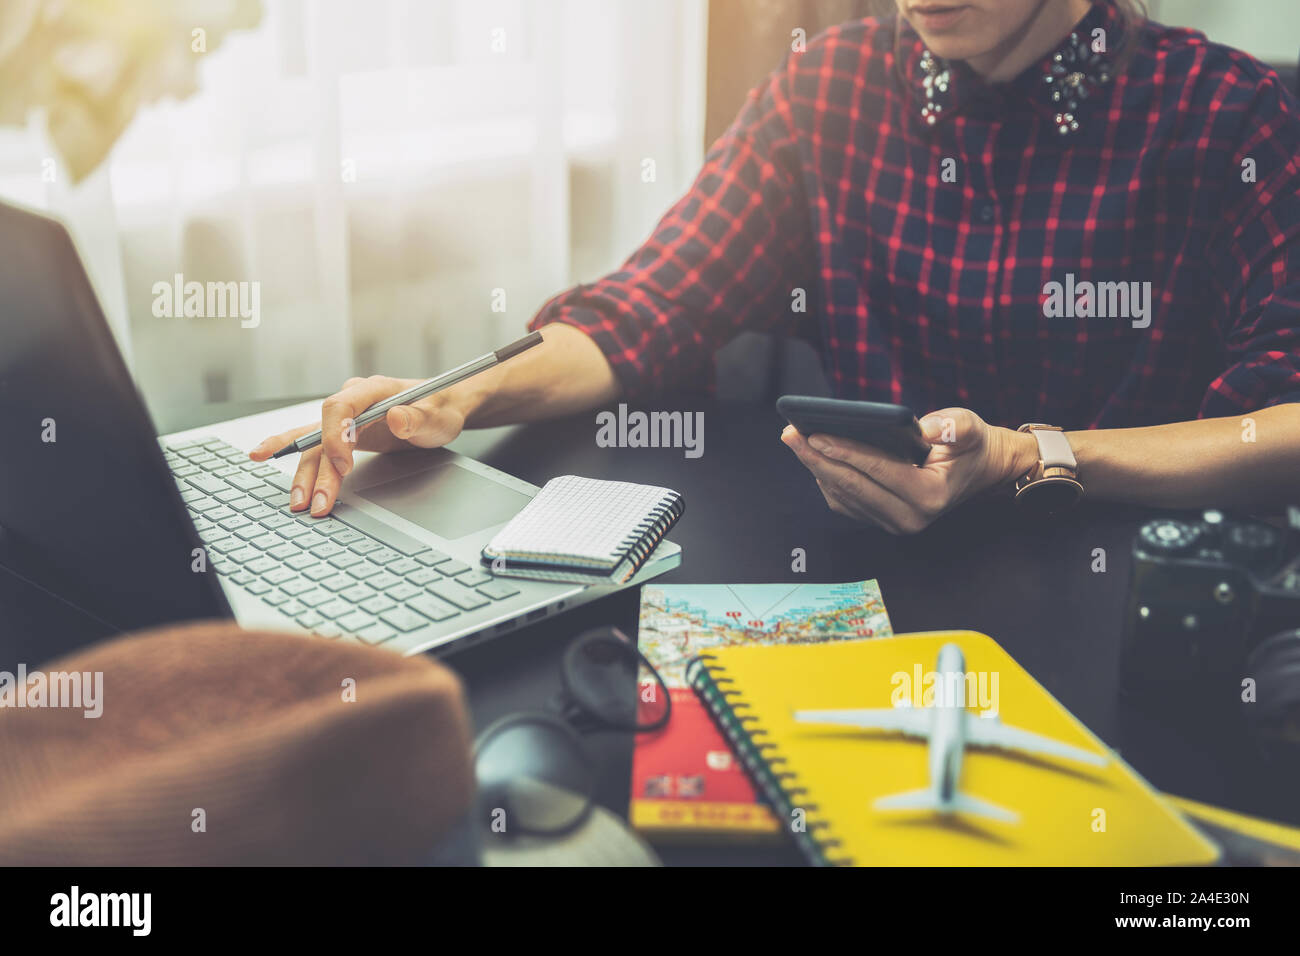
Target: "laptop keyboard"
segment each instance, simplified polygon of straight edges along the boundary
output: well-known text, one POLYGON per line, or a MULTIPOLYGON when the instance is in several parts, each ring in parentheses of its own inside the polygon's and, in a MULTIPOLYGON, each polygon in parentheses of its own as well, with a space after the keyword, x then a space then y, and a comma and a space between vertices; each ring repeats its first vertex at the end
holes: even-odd
POLYGON ((227 580, 294 619, 301 626, 323 637, 353 636, 374 646, 516 595, 520 590, 508 581, 457 560, 376 521, 369 515, 340 502, 330 517, 313 519, 308 513, 289 513, 290 478, 269 464, 249 461, 246 453, 219 439, 198 439, 164 446, 164 453, 214 569, 227 580))

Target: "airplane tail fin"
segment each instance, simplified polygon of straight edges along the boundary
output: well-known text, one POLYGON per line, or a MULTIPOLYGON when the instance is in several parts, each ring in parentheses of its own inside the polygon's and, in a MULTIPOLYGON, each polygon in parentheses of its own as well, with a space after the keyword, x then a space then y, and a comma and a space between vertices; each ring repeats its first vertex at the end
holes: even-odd
POLYGON ((951 803, 944 803, 933 789, 928 788, 895 794, 877 799, 875 809, 888 811, 907 810, 929 810, 941 813, 956 812, 1011 823, 1018 822, 1019 817, 1016 813, 961 792, 956 793, 951 803))

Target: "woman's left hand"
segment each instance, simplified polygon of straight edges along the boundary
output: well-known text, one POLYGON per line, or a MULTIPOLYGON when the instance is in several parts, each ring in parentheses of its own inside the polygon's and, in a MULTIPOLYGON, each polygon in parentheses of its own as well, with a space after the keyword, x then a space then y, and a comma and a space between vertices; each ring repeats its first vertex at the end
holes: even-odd
POLYGON ((930 413, 921 420, 922 433, 933 448, 925 464, 918 467, 863 443, 827 435, 804 436, 788 425, 781 438, 814 475, 830 508, 838 513, 876 525, 895 535, 919 532, 955 505, 982 491, 1025 475, 1038 460, 1037 444, 1031 435, 989 425, 969 409, 950 408, 930 413))

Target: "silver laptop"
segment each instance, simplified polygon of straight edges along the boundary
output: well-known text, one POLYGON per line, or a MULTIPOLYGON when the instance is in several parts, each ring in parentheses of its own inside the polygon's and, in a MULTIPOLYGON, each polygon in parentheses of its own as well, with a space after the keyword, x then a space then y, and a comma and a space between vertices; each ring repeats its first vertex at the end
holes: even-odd
MULTIPOLYGON (((506 632, 613 592, 617 587, 528 581, 496 576, 479 561, 482 546, 539 488, 447 449, 415 450, 382 456, 360 453, 332 515, 322 519, 287 511, 291 464, 253 463, 246 454, 259 440, 315 412, 311 405, 157 439, 66 231, 53 220, 0 204, 0 241, 10 253, 0 259, 0 390, 7 407, 0 419, 0 445, 13 453, 12 463, 0 469, 0 567, 87 613, 108 633, 181 620, 232 615, 244 626, 295 629, 326 639, 356 641, 406 654, 453 647, 506 632)), ((679 547, 665 540, 627 586, 633 586, 680 564, 679 547)), ((51 638, 49 653, 69 650, 51 638)))
MULTIPOLYGON (((612 592, 615 587, 530 581, 495 575, 479 561, 483 545, 539 491, 537 487, 451 450, 419 450, 359 460, 330 516, 323 518, 287 511, 291 471, 249 461, 246 450, 261 439, 238 440, 247 433, 247 423, 233 422, 203 430, 197 437, 162 438, 165 457, 237 619, 246 626, 297 627, 328 638, 352 638, 409 654, 496 635, 612 592)), ((630 584, 638 583, 680 564, 680 547, 664 541, 630 584)))

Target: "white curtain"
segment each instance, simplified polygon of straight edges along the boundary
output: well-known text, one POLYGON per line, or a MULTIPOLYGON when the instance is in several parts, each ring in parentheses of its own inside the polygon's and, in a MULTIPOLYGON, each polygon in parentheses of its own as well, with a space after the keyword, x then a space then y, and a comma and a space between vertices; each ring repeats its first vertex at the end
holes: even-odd
POLYGON ((75 188, 38 174, 52 153, 38 122, 0 135, 0 196, 49 210, 69 222, 112 324, 151 406, 328 393, 352 374, 429 375, 516 337, 539 305, 554 292, 613 267, 644 238, 658 216, 689 184, 702 158, 706 0, 266 0, 259 28, 231 35, 201 63, 196 96, 142 109, 101 168, 75 188), (237 318, 155 317, 154 286, 178 275, 191 282, 258 282, 261 324, 245 329, 237 318))

